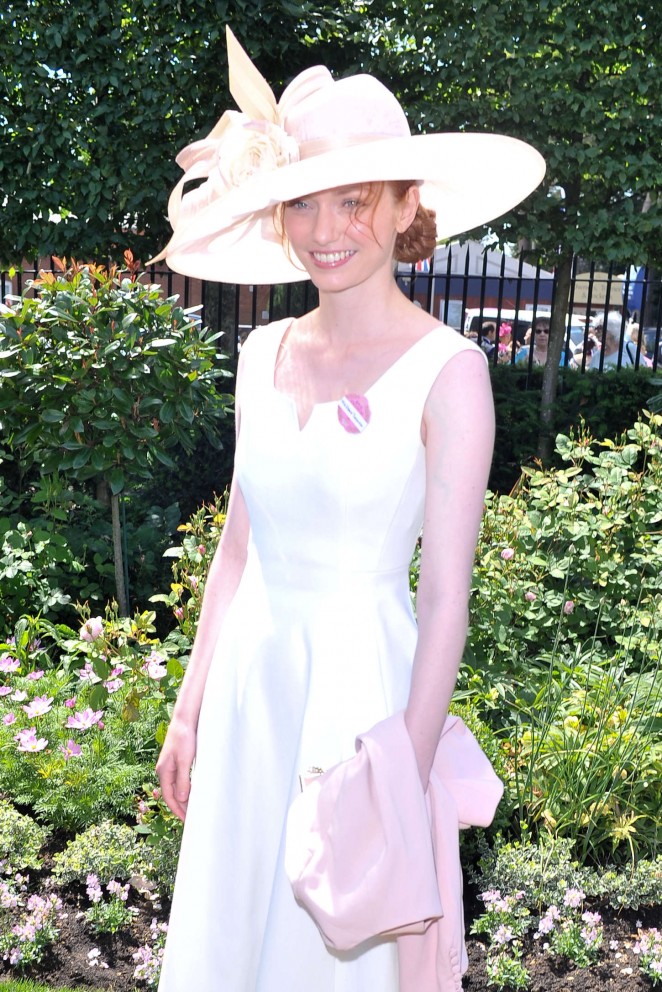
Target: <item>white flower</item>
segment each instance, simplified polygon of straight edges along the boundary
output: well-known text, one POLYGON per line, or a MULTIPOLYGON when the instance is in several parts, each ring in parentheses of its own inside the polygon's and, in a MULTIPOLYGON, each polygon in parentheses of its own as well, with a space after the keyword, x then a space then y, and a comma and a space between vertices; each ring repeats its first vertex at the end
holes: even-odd
POLYGON ((239 113, 233 113, 230 124, 226 129, 219 142, 218 153, 218 166, 221 177, 227 187, 239 187, 258 174, 275 170, 298 160, 299 156, 297 143, 284 129, 267 121, 254 121, 239 113))

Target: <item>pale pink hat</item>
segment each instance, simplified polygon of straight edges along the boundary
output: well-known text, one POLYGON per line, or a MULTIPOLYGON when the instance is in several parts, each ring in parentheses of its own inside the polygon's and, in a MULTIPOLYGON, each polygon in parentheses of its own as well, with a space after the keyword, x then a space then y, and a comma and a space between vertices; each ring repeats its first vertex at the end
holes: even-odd
POLYGON ((287 254, 274 227, 274 208, 280 203, 324 189, 372 181, 413 180, 419 183, 422 204, 436 211, 439 241, 473 228, 505 213, 535 189, 545 173, 544 160, 534 148, 516 139, 497 134, 447 133, 412 136, 403 110, 394 95, 374 77, 361 74, 334 81, 328 69, 318 65, 299 74, 285 90, 279 102, 228 27, 227 36, 230 90, 242 112, 226 111, 206 139, 189 144, 176 158, 185 173, 169 199, 169 217, 174 234, 165 250, 154 261, 164 258, 175 271, 209 280, 257 284, 275 284, 309 278, 303 267, 287 254), (185 183, 205 179, 198 188, 184 192, 185 183))

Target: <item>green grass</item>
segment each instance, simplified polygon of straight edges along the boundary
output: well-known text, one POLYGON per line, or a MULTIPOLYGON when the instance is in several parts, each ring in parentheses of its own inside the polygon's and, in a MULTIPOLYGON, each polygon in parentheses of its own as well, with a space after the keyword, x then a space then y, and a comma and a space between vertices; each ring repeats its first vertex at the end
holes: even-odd
POLYGON ((28 979, 24 980, 0 979, 0 986, 4 992, 90 992, 89 987, 83 987, 76 989, 71 989, 67 987, 53 986, 41 984, 28 979))

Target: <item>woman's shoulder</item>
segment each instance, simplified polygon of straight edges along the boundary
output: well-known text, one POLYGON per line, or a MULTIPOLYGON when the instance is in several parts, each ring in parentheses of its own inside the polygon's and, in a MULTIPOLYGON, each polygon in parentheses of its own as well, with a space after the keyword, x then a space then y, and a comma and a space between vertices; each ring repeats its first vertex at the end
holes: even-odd
POLYGON ((272 345, 279 343, 291 321, 291 317, 287 317, 267 324, 258 326, 250 330, 240 347, 240 353, 250 354, 259 349, 267 349, 272 345))
POLYGON ((466 337, 458 330, 442 322, 438 322, 423 336, 428 341, 430 349, 444 359, 452 357, 460 352, 474 353, 482 356, 485 361, 487 357, 482 348, 478 346, 476 342, 466 337))

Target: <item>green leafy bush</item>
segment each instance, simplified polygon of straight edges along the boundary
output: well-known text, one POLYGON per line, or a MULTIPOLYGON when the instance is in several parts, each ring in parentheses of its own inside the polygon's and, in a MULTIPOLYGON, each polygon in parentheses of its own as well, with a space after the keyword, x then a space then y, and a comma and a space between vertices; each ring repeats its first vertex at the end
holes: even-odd
POLYGON ((539 913, 544 906, 561 903, 568 888, 582 889, 587 896, 605 903, 616 909, 635 909, 662 904, 662 854, 652 860, 641 858, 635 866, 621 867, 609 863, 595 868, 580 864, 573 840, 566 838, 555 839, 542 835, 536 844, 532 840, 510 841, 498 835, 491 847, 483 836, 479 844, 479 857, 475 866, 469 865, 466 870, 473 883, 482 890, 498 890, 504 894, 522 893, 520 904, 539 913))
POLYGON ((30 817, 19 812, 11 802, 0 798, 0 873, 13 874, 17 871, 27 869, 39 869, 42 864, 40 853, 49 836, 49 830, 38 824, 30 817))
POLYGON ((134 830, 130 826, 118 824, 109 819, 88 828, 68 843, 65 849, 54 856, 53 874, 60 883, 84 882, 90 874, 96 875, 102 884, 106 884, 114 879, 127 880, 141 871, 144 860, 144 842, 138 838, 134 830))
POLYGON ((578 839, 580 857, 597 861, 616 853, 620 857, 654 854, 659 843, 662 805, 662 748, 660 741, 662 614, 659 563, 662 558, 662 464, 661 417, 647 415, 616 441, 595 442, 582 431, 576 436, 558 438, 557 450, 564 467, 547 471, 527 470, 513 495, 488 498, 475 569, 468 640, 456 698, 471 700, 502 738, 513 825, 525 820, 534 830, 578 839))
MULTIPOLYGON (((202 327, 191 313, 178 306, 176 297, 163 298, 161 286, 143 284, 137 277, 138 265, 127 251, 124 270, 55 259, 60 273, 42 273, 20 297, 10 297, 0 310, 0 421, 4 440, 1 454, 12 467, 15 483, 47 477, 52 502, 66 502, 72 486, 93 485, 96 497, 111 511, 118 602, 125 608, 124 570, 122 560, 120 494, 138 482, 151 479, 156 463, 175 470, 170 448, 191 451, 202 433, 210 445, 220 447, 219 425, 232 398, 218 391, 219 380, 229 376, 216 349, 218 337, 202 327)), ((58 508, 59 519, 75 516, 78 506, 73 498, 58 508)), ((32 516, 29 499, 25 518, 32 516)))

